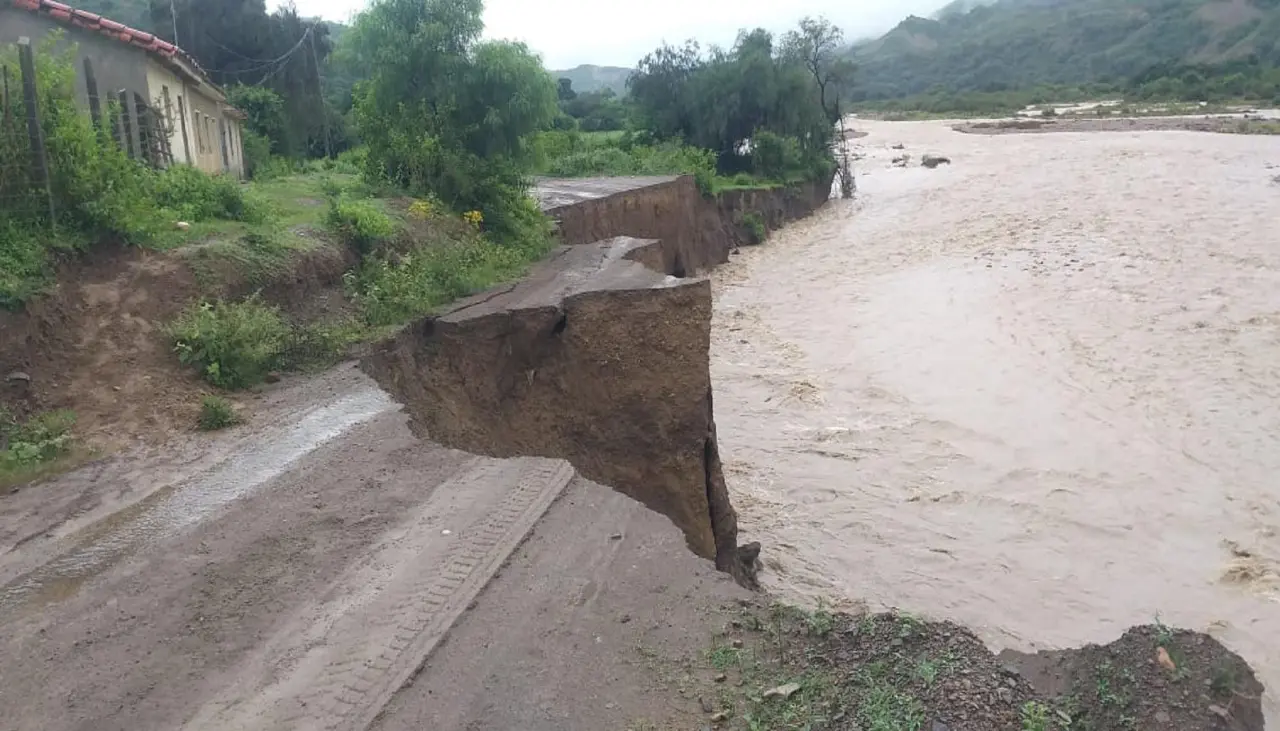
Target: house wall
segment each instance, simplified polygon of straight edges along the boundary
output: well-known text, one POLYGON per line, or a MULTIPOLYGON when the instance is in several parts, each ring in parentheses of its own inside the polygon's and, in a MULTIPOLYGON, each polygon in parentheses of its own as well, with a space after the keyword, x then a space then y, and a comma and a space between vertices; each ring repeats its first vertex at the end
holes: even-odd
MULTIPOLYGON (((0 7, 0 44, 16 43, 22 36, 30 38, 33 44, 39 44, 51 32, 57 30, 63 31, 58 47, 65 48, 70 44, 77 45, 76 74, 76 92, 82 105, 88 109, 88 93, 83 63, 86 58, 92 63, 105 114, 108 93, 114 99, 118 99, 118 92, 123 89, 145 95, 148 88, 147 78, 148 56, 144 50, 109 38, 98 33, 65 26, 49 18, 3 3, 0 7)), ((134 150, 140 150, 138 126, 133 123, 131 145, 134 150)))
POLYGON ((147 80, 147 91, 145 95, 151 104, 165 116, 169 130, 169 145, 175 162, 193 164, 190 147, 190 139, 189 115, 179 110, 185 110, 186 82, 170 69, 149 58, 146 70, 147 80), (185 130, 187 143, 183 143, 185 130))
MULTIPOLYGON (((170 149, 175 161, 190 164, 210 173, 228 172, 242 178, 244 169, 239 121, 230 116, 220 93, 209 84, 191 82, 140 48, 110 38, 99 33, 66 26, 50 18, 11 6, 0 0, 0 44, 15 43, 20 37, 27 37, 37 44, 55 29, 64 32, 59 48, 72 44, 77 46, 76 92, 82 107, 89 108, 83 61, 87 58, 92 64, 105 114, 109 97, 117 100, 120 89, 139 94, 167 116, 170 129, 170 149), (227 140, 225 159, 223 152, 223 134, 227 140)), ((129 144, 134 151, 142 150, 136 115, 131 125, 129 144)), ((130 114, 136 114, 130 94, 130 114)))

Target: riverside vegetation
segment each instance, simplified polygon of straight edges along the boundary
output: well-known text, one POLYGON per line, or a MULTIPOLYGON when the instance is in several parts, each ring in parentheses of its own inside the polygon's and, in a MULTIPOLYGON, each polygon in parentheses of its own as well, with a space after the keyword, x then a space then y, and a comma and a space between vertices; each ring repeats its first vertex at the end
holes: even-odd
MULTIPOLYGON (((564 95, 536 55, 520 43, 482 40, 481 0, 378 0, 357 16, 334 52, 363 71, 351 87, 343 137, 359 145, 310 161, 296 151, 323 149, 292 119, 301 112, 268 86, 232 88, 229 97, 247 111, 246 155, 253 179, 247 183, 181 166, 156 171, 130 158, 75 104, 73 50, 55 50, 56 36, 45 40, 37 56, 41 119, 52 167, 55 220, 22 176, 0 180, 0 306, 16 311, 52 291, 59 265, 95 247, 122 245, 149 249, 183 263, 194 275, 201 294, 163 328, 177 359, 218 390, 248 389, 280 372, 329 366, 355 346, 460 298, 521 274, 554 246, 550 223, 530 194, 532 175, 691 174, 707 196, 738 187, 772 187, 831 174, 836 90, 848 85, 851 70, 835 57, 840 31, 824 21, 809 21, 777 40, 763 30, 743 32, 732 49, 702 54, 695 45, 655 50, 633 76, 623 108, 627 130, 590 133, 565 124, 564 95), (328 248, 354 260, 342 280, 344 306, 338 315, 314 319, 296 318, 268 297, 252 293, 287 278, 297 263, 328 248), (746 94, 751 104, 700 106, 698 100, 734 98, 746 94)), ((51 462, 71 443, 69 420, 49 439, 38 414, 15 419, 0 455, 0 465, 51 462)), ((205 401, 200 427, 229 427, 239 416, 216 401, 205 401)), ((25 147, 0 148, 0 168, 26 170, 25 147)), ((175 5, 180 14, 204 0, 175 5)), ((219 54, 211 64, 231 63, 219 54)))

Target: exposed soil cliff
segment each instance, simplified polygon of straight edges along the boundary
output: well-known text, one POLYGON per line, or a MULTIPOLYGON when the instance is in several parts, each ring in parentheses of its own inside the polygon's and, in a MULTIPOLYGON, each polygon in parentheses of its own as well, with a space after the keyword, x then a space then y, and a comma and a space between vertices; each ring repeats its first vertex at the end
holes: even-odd
POLYGON ((573 195, 578 191, 588 191, 606 184, 602 179, 548 181, 539 187, 548 203, 547 213, 558 221, 561 240, 568 245, 580 245, 618 236, 658 239, 663 243, 663 269, 679 276, 705 271, 728 260, 731 250, 752 241, 742 221, 744 213, 759 214, 768 229, 776 229, 787 222, 806 217, 829 199, 832 179, 772 189, 729 189, 709 198, 700 194, 691 175, 677 178, 635 179, 650 185, 585 199, 573 195))
POLYGON ((364 367, 390 394, 407 405, 415 432, 451 447, 499 457, 538 455, 568 459, 585 477, 614 487, 668 517, 684 531, 690 549, 751 584, 753 555, 738 559, 736 520, 720 470, 712 411, 709 357, 712 300, 708 279, 680 279, 649 267, 662 249, 658 241, 622 238, 561 249, 522 281, 460 303, 443 314, 410 327, 366 357, 364 367))
POLYGON ((772 190, 730 192, 705 200, 687 177, 636 181, 549 181, 539 188, 550 214, 557 219, 565 246, 523 281, 474 297, 405 330, 364 359, 363 366, 388 392, 407 406, 417 433, 452 447, 497 456, 539 455, 566 458, 588 478, 614 487, 668 517, 684 531, 689 547, 746 585, 753 585, 759 546, 738 547, 736 520, 723 477, 716 439, 709 369, 711 294, 708 280, 686 277, 722 262, 744 238, 738 223, 744 212, 755 212, 770 226, 809 214, 829 198, 830 182, 772 190))
POLYGON ((201 297, 217 296, 240 297, 256 291, 297 319, 311 319, 323 306, 329 292, 340 292, 343 272, 355 264, 355 253, 336 243, 300 253, 265 281, 251 280, 229 266, 202 281, 186 258, 172 252, 156 252, 134 247, 103 245, 62 264, 55 290, 31 302, 21 312, 0 312, 0 406, 20 415, 51 409, 72 409, 77 415, 77 433, 98 447, 115 448, 136 437, 160 437, 189 428, 198 405, 198 394, 206 389, 194 372, 180 367, 163 329, 187 304, 201 297))

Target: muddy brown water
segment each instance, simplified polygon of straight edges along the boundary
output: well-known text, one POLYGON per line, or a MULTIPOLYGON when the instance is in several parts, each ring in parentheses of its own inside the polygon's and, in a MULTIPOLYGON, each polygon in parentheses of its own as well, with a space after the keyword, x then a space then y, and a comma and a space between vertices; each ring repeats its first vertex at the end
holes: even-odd
POLYGON ((1274 721, 1280 678, 1280 187, 1280 138, 1178 132, 979 136, 958 134, 942 123, 858 123, 871 133, 859 141, 859 201, 833 203, 816 217, 783 230, 765 246, 746 250, 717 273, 713 370, 720 442, 745 539, 765 543, 765 587, 789 599, 889 606, 970 625, 994 648, 1043 649, 1114 640, 1128 625, 1160 621, 1212 633, 1248 660, 1271 691, 1264 703, 1274 721), (890 164, 901 154, 944 153, 954 164, 933 170, 890 164))

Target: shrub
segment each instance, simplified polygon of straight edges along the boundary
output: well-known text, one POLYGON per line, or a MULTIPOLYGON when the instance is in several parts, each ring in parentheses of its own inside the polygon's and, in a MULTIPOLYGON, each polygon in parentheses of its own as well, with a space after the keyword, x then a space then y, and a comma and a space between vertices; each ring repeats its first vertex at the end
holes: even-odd
POLYGON ((470 240, 438 243, 421 246, 397 259, 371 257, 358 271, 347 275, 348 290, 361 307, 368 323, 375 326, 394 325, 431 312, 440 306, 521 274, 529 263, 546 251, 535 247, 524 248, 497 244, 478 236, 470 240))
POLYGON ((230 401, 223 397, 214 395, 208 395, 203 397, 197 423, 198 428, 203 431, 215 431, 240 424, 243 420, 230 401))
POLYGON ((747 212, 741 218, 741 223, 747 232, 749 244, 759 244, 764 242, 767 237, 767 229, 764 221, 761 215, 755 212, 747 212))
POLYGON ((695 184, 703 197, 708 199, 713 197, 715 192, 715 176, 714 172, 707 170, 699 170, 694 175, 695 184))
POLYGON ((172 210, 183 220, 198 221, 217 219, 239 220, 256 223, 266 219, 265 204, 248 194, 245 188, 235 179, 223 175, 211 176, 195 168, 185 165, 176 165, 157 175, 154 196, 158 206, 172 210))
POLYGON ((796 139, 782 136, 766 131, 758 131, 752 138, 751 164, 754 173, 763 178, 780 181, 788 180, 801 166, 801 156, 799 143, 796 139))
POLYGON ((350 246, 363 254, 369 253, 396 233, 396 226, 388 216, 374 204, 368 201, 359 201, 335 199, 330 204, 326 217, 326 224, 350 246))
POLYGON ((35 416, 21 424, 0 406, 0 469, 7 470, 27 467, 51 461, 69 452, 73 442, 71 430, 75 422, 74 412, 64 410, 47 412, 35 416))
POLYGON ((265 136, 246 128, 242 130, 242 151, 246 176, 252 179, 268 179, 271 171, 265 168, 271 162, 271 144, 269 139, 265 136))
POLYGON ((261 382, 269 372, 279 367, 290 335, 290 328, 277 309, 261 302, 257 295, 239 303, 219 302, 194 305, 183 312, 169 328, 169 333, 174 342, 175 351, 183 364, 196 367, 208 382, 221 388, 234 389, 245 388, 261 382))
POLYGON ((346 150, 338 154, 334 162, 333 169, 336 172, 353 175, 358 174, 366 167, 368 151, 366 147, 359 147, 346 150))

